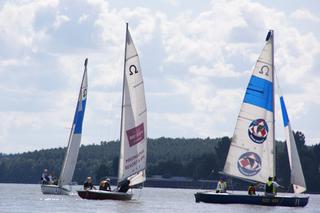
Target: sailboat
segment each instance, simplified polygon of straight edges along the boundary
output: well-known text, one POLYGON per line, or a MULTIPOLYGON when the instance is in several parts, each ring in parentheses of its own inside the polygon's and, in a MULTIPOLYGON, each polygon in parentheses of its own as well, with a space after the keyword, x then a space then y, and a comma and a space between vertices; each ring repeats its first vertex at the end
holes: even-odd
MULTIPOLYGON (((265 183, 269 177, 274 177, 276 173, 275 159, 276 153, 275 133, 274 92, 274 80, 275 76, 274 67, 274 33, 271 29, 267 35, 265 45, 256 63, 243 100, 233 136, 223 171, 222 173, 228 176, 245 180, 257 183, 265 183)), ((291 172, 291 181, 295 194, 288 195, 284 196, 280 195, 273 196, 257 195, 253 196, 249 195, 229 193, 199 192, 195 194, 195 198, 196 202, 214 203, 221 203, 225 204, 230 203, 248 204, 274 206, 305 206, 308 202, 309 196, 300 194, 307 190, 300 161, 283 97, 282 95, 280 99, 282 114, 286 135, 286 142, 288 150, 289 160, 291 172)))
POLYGON ((121 200, 131 200, 133 193, 120 192, 119 189, 123 184, 130 183, 128 188, 134 188, 142 184, 146 179, 146 169, 147 135, 147 113, 143 78, 140 66, 139 57, 133 42, 128 28, 128 24, 126 24, 126 31, 124 64, 122 98, 121 117, 120 134, 120 152, 118 172, 118 187, 115 191, 92 190, 84 190, 78 191, 79 197, 86 199, 98 199, 102 200, 106 199, 121 200))
POLYGON ((82 126, 85 112, 87 96, 87 90, 88 86, 87 77, 87 69, 88 59, 85 59, 84 67, 85 66, 83 75, 80 89, 77 102, 73 121, 70 133, 68 145, 64 160, 62 167, 61 173, 57 185, 51 184, 41 184, 41 190, 43 194, 69 195, 70 190, 64 187, 71 184, 78 156, 81 141, 82 131, 82 126))

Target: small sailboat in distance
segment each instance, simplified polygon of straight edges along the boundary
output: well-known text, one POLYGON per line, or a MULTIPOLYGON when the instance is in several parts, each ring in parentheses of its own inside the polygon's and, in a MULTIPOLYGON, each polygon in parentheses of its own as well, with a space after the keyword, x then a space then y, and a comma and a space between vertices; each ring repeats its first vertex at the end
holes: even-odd
MULTIPOLYGON (((223 173, 228 176, 259 183, 265 183, 269 177, 274 177, 276 173, 275 160, 276 153, 275 132, 274 93, 274 39, 274 34, 271 29, 266 38, 266 43, 257 61, 247 88, 237 121, 234 133, 224 168, 223 173)), ((232 204, 236 203, 241 204, 263 205, 270 206, 279 206, 302 207, 308 204, 309 195, 298 195, 305 191, 306 187, 298 153, 291 128, 286 109, 282 95, 280 99, 286 133, 286 141, 288 149, 291 173, 291 182, 294 187, 295 195, 278 195, 274 196, 256 195, 250 195, 231 193, 199 192, 194 195, 197 202, 232 204)))
POLYGON ((123 200, 131 200, 133 194, 126 191, 130 188, 135 188, 137 185, 141 185, 146 179, 145 168, 146 170, 147 138, 147 111, 145 97, 144 84, 138 54, 134 45, 128 28, 128 24, 126 24, 126 34, 123 81, 122 100, 121 114, 120 137, 120 149, 118 181, 118 187, 115 191, 93 190, 82 190, 78 191, 78 195, 82 198, 87 199, 106 200, 104 199, 123 200))
POLYGON ((41 190, 43 194, 69 195, 70 191, 63 186, 72 184, 72 179, 77 161, 81 141, 82 131, 82 127, 85 111, 86 105, 88 84, 87 75, 87 69, 88 59, 85 59, 84 67, 85 66, 80 89, 73 121, 70 133, 68 145, 64 160, 62 167, 61 173, 57 185, 53 184, 41 184, 41 190))

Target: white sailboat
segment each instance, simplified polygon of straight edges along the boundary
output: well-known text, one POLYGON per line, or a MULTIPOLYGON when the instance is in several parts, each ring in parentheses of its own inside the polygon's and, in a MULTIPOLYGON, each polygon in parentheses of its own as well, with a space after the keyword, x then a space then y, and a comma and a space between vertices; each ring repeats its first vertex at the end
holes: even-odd
POLYGON ((86 105, 88 84, 87 75, 87 67, 88 59, 86 59, 84 65, 85 66, 80 89, 73 121, 70 133, 68 145, 64 160, 62 167, 61 173, 57 185, 51 184, 41 184, 41 190, 43 194, 51 194, 68 195, 71 191, 64 187, 66 185, 71 185, 72 179, 77 161, 81 141, 82 131, 82 127, 86 105))
POLYGON ((105 199, 128 200, 132 199, 132 194, 122 191, 121 188, 124 184, 129 184, 129 188, 130 188, 143 183, 146 179, 145 171, 146 169, 147 141, 147 111, 145 97, 144 84, 140 66, 139 57, 133 42, 128 28, 128 24, 126 24, 126 34, 125 51, 124 64, 123 83, 122 100, 121 115, 120 138, 120 154, 119 161, 118 190, 114 191, 91 190, 83 191, 78 191, 79 196, 86 199, 105 199))
MULTIPOLYGON (((275 144, 274 81, 274 34, 272 30, 267 34, 266 43, 256 63, 243 100, 237 121, 234 133, 224 168, 223 173, 229 176, 250 181, 264 183, 271 177, 276 176, 275 156, 276 150, 275 144)), ((262 196, 255 196, 231 194, 220 194, 212 192, 200 192, 195 194, 196 202, 221 203, 236 203, 262 205, 299 206, 305 206, 308 201, 308 196, 287 196, 283 197, 279 196, 274 197, 262 196)), ((304 179, 298 154, 283 99, 281 96, 281 103, 286 132, 291 171, 291 183, 293 184, 296 193, 303 193, 306 189, 304 179)))

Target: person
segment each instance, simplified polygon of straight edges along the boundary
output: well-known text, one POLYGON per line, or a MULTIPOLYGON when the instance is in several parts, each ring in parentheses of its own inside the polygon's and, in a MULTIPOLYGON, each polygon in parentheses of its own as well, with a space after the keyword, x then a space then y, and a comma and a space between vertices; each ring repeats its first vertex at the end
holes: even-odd
POLYGON ((268 180, 265 185, 265 196, 272 196, 276 195, 274 193, 274 189, 273 178, 271 177, 269 177, 268 180))
POLYGON ((125 193, 129 190, 130 186, 130 180, 125 180, 121 182, 120 182, 118 186, 118 190, 116 191, 125 193))
POLYGON ((48 182, 49 184, 53 184, 53 178, 52 174, 49 174, 48 177, 48 182))
POLYGON ((217 184, 216 191, 216 193, 226 193, 227 188, 227 184, 224 180, 224 178, 220 178, 220 179, 217 184))
POLYGON ((248 188, 248 195, 256 195, 256 189, 254 184, 250 184, 248 188))
POLYGON ((83 186, 84 188, 84 190, 89 190, 96 189, 93 184, 92 181, 92 177, 88 176, 90 177, 87 177, 86 181, 85 181, 83 186))
POLYGON ((110 191, 111 191, 110 180, 109 178, 106 179, 101 181, 100 183, 99 190, 110 191))
POLYGON ((276 195, 277 193, 277 189, 281 187, 281 185, 277 183, 277 179, 275 175, 272 182, 273 182, 273 194, 276 195))
POLYGON ((48 184, 50 180, 49 179, 48 175, 48 171, 49 170, 45 169, 44 170, 41 177, 42 184, 48 184))

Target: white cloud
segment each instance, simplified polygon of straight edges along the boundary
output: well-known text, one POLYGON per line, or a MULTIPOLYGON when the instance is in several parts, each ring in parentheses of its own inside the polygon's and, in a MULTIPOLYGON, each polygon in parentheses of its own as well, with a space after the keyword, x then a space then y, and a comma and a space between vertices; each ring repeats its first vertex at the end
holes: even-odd
POLYGON ((88 19, 89 15, 88 14, 84 14, 80 16, 78 20, 79 23, 83 23, 84 22, 88 19))
POLYGON ((320 17, 312 13, 306 9, 298 9, 294 11, 290 16, 292 18, 299 20, 303 20, 315 22, 320 22, 320 17))
POLYGON ((58 29, 61 25, 71 20, 70 19, 68 16, 64 15, 60 15, 59 13, 56 17, 56 19, 53 25, 54 30, 55 29, 58 29))

